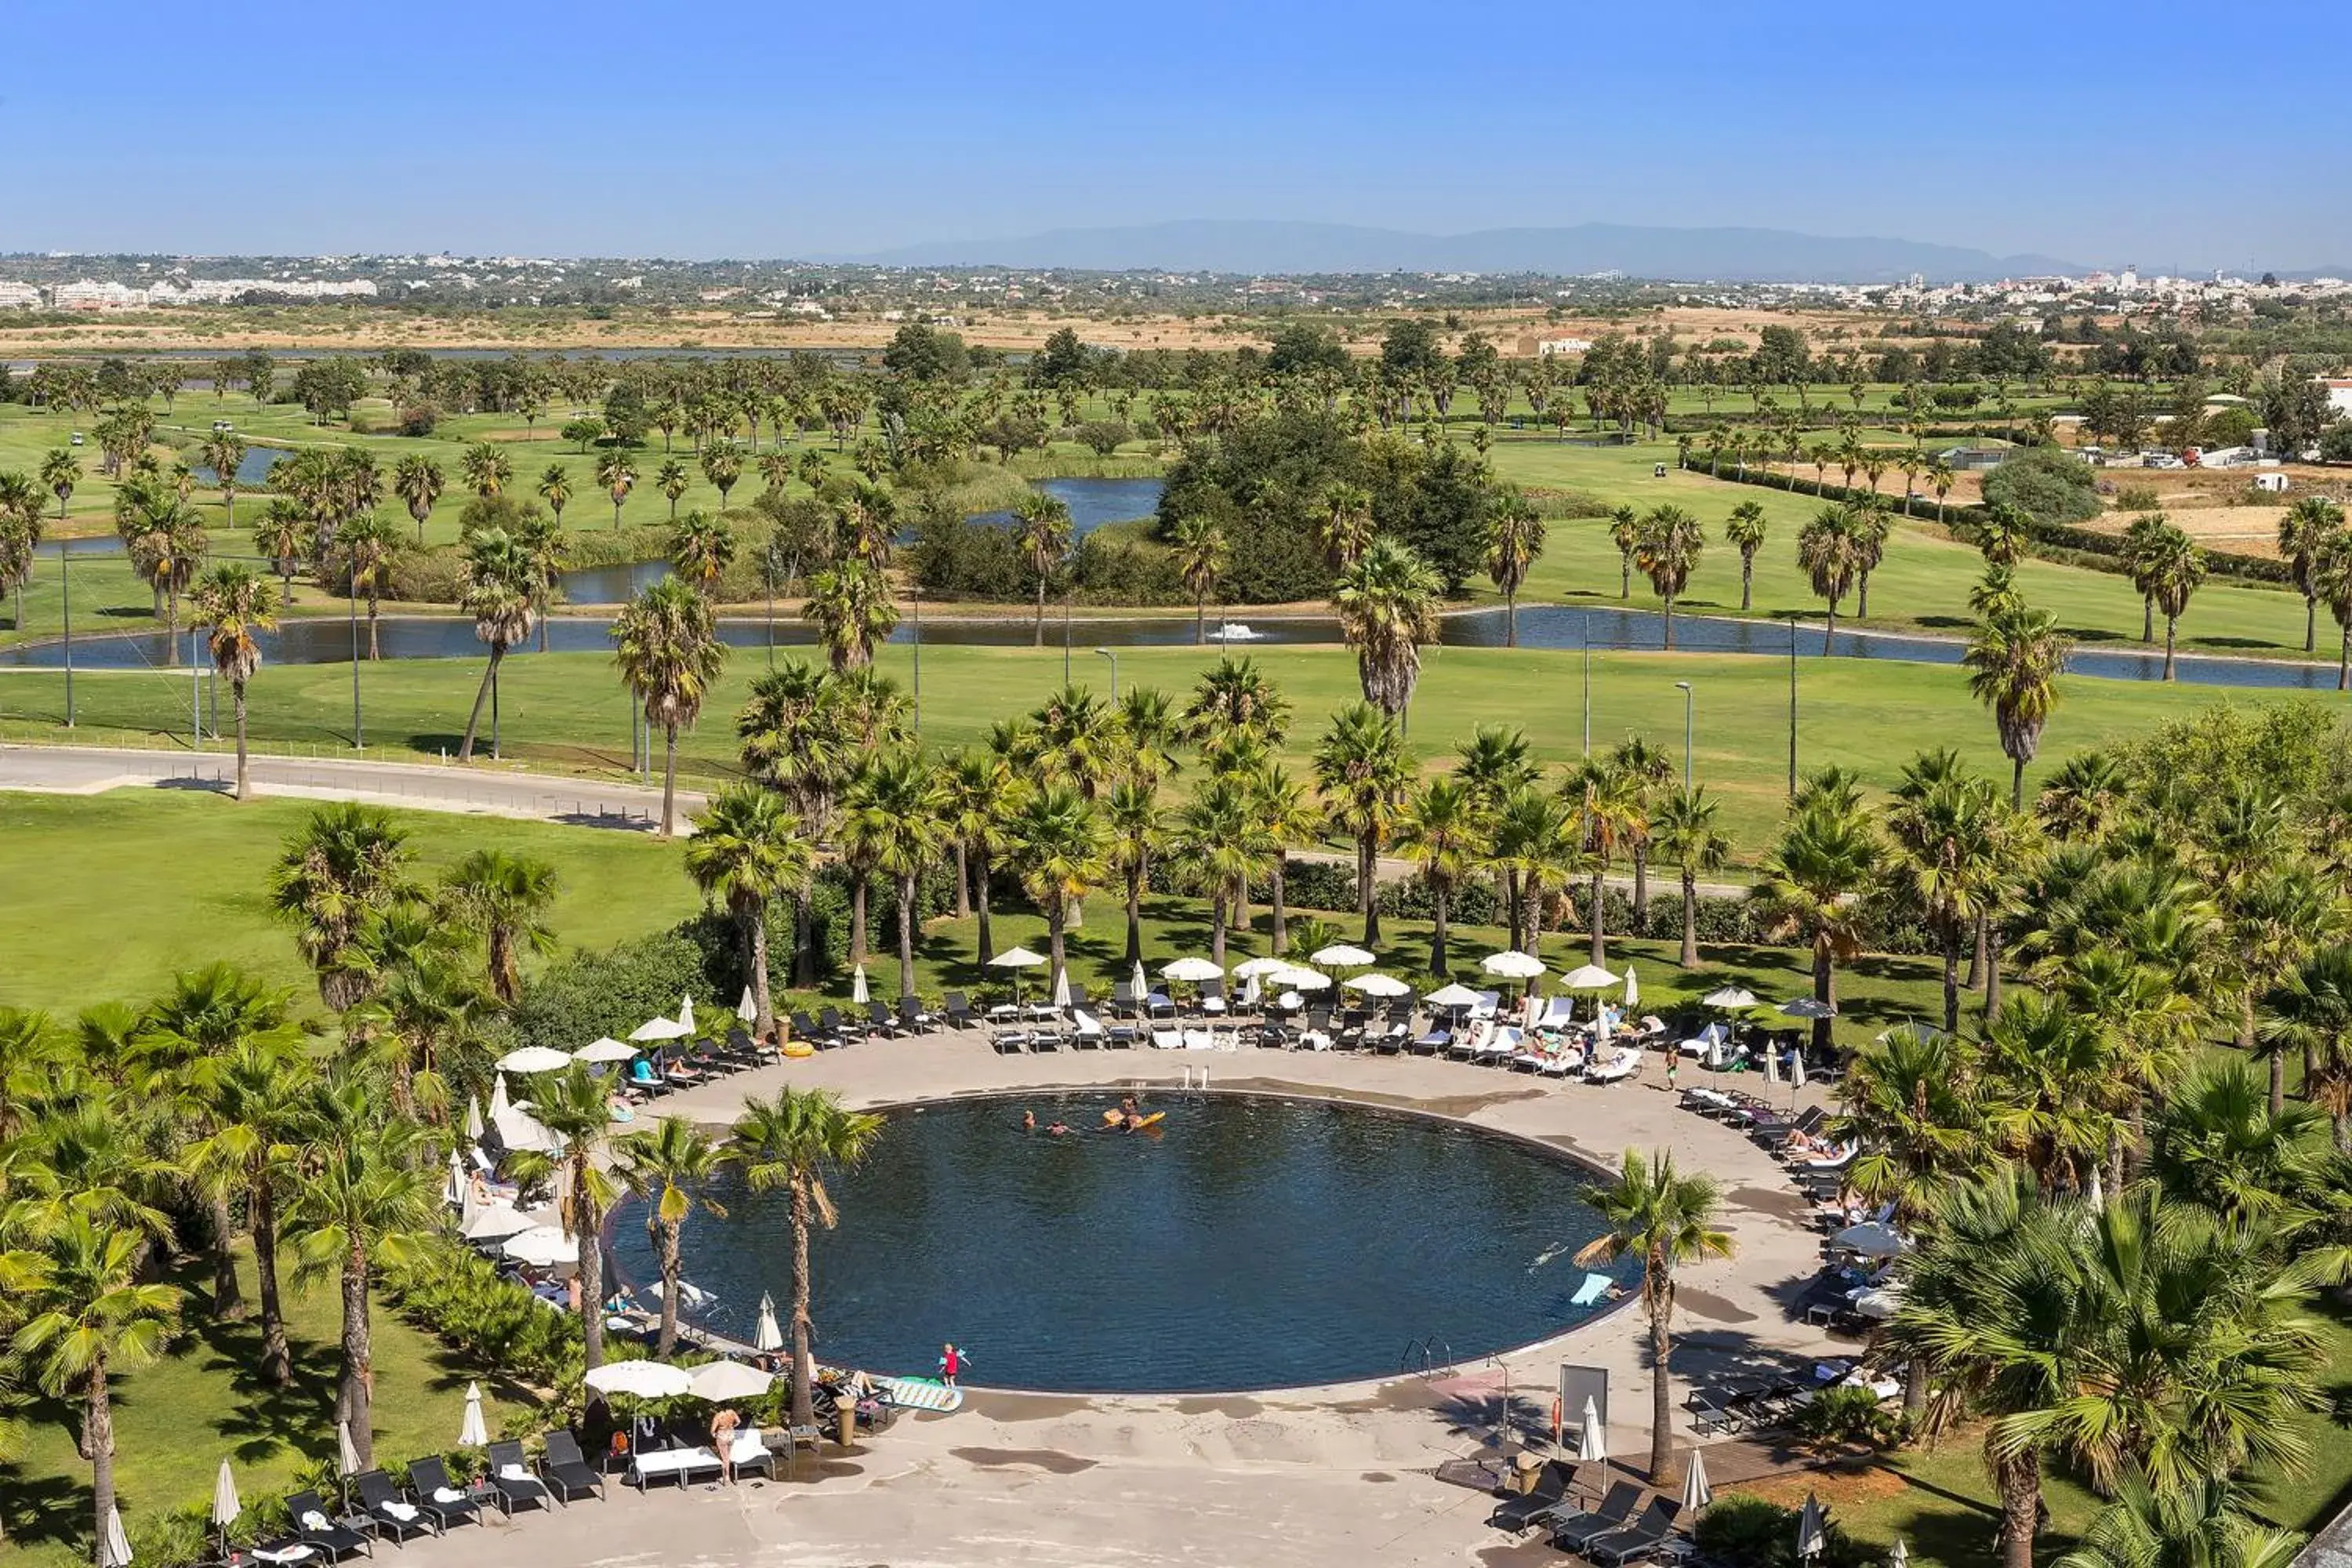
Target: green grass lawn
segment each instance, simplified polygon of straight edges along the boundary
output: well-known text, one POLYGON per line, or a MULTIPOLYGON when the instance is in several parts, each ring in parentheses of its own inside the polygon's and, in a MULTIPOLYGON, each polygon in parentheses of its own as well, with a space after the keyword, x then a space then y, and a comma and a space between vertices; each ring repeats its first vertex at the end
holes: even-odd
MULTIPOLYGON (((256 1321, 212 1321, 204 1307, 210 1272, 203 1268, 174 1279, 188 1291, 182 1334, 165 1359, 113 1381, 120 1504, 133 1543, 165 1511, 207 1504, 218 1465, 226 1457, 247 1500, 292 1488, 304 1468, 335 1458, 334 1391, 340 1336, 340 1298, 331 1279, 308 1289, 289 1287, 287 1308, 297 1382, 282 1392, 258 1379, 260 1335, 256 1321)), ((468 1380, 482 1381, 487 1424, 495 1436, 508 1410, 530 1397, 496 1381, 379 1305, 373 1314, 375 1454, 386 1465, 455 1448, 468 1380)), ((28 1404, 29 1440, 15 1462, 0 1465, 0 1560, 36 1568, 62 1568, 89 1560, 89 1469, 74 1448, 79 1405, 43 1398, 28 1404)), ((243 1269, 247 1302, 255 1289, 249 1257, 243 1269)))
MULTIPOLYGON (((299 1001, 315 1007, 316 993, 291 935, 268 910, 268 881, 280 846, 314 808, 308 801, 269 798, 240 805, 212 795, 139 789, 89 798, 0 794, 0 904, 13 912, 7 963, 0 967, 0 1004, 70 1011, 104 999, 138 1003, 158 992, 174 973, 220 959, 234 962, 296 990, 299 1001)), ((429 876, 473 849, 495 846, 543 858, 557 866, 562 884, 551 922, 563 944, 594 947, 678 920, 698 906, 698 897, 680 871, 677 847, 619 831, 404 811, 421 871, 429 876)))

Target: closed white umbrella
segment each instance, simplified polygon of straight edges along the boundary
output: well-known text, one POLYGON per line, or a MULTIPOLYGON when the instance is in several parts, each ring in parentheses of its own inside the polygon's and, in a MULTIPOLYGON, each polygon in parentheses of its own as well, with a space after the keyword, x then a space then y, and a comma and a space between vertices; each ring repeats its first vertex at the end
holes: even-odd
POLYGON ((1478 1000, 1477 994, 1456 983, 1447 985, 1423 998, 1424 1003, 1433 1009, 1446 1009, 1475 1006, 1478 1000))
POLYGON ((1368 996, 1391 998, 1410 994, 1412 987, 1405 982, 1382 973, 1371 973, 1343 979, 1340 983, 1342 987, 1354 989, 1368 996))
POLYGON ((1608 988, 1618 984, 1620 977, 1600 966, 1588 963, 1569 972, 1560 978, 1562 987, 1571 990, 1597 990, 1608 988))
POLYGON ((1369 965, 1376 962, 1375 955, 1361 948, 1344 943, 1328 946, 1318 950, 1308 956, 1309 963, 1328 967, 1353 967, 1369 965))
POLYGON ((478 1097, 469 1097, 464 1124, 464 1135, 469 1142, 478 1142, 483 1135, 484 1125, 480 1103, 478 1097))
POLYGON ((1578 1457, 1580 1462, 1598 1462, 1607 1459, 1606 1438, 1594 1397, 1589 1394, 1583 1406, 1581 1429, 1580 1433, 1578 1457))
POLYGON ((682 995, 678 1022, 687 1033, 691 1034, 696 1026, 693 1005, 690 995, 682 995))
POLYGON ((553 1226, 535 1225, 509 1237, 502 1246, 506 1256, 519 1262, 540 1267, 550 1267, 577 1258, 577 1248, 573 1239, 553 1226))
POLYGON ((104 1539, 100 1554, 100 1568, 129 1568, 132 1556, 118 1508, 110 1504, 104 1539))
POLYGON ((865 968, 862 963, 854 968, 851 998, 854 1005, 863 1006, 870 1001, 869 984, 865 968))
POLYGON ((1197 983, 1222 978, 1224 973, 1223 969, 1206 958, 1187 956, 1174 961, 1163 967, 1160 973, 1164 978, 1181 982, 1197 983))
POLYGON ((1259 973, 1252 973, 1244 978, 1243 990, 1239 1003, 1245 1010, 1257 1007, 1262 1000, 1261 979, 1259 973))
POLYGON ((1910 1557, 1907 1546, 1899 1535, 1894 1542, 1888 1556, 1888 1568, 1907 1568, 1910 1557))
POLYGON ((495 1077, 493 1094, 489 1102, 488 1115, 491 1125, 495 1126, 510 1113, 510 1103, 503 1072, 495 1077))
POLYGON ((465 1216, 462 1210, 470 1193, 470 1188, 460 1156, 454 1149, 449 1157, 449 1177, 446 1201, 461 1206, 461 1223, 465 1216))
POLYGON ((771 1294, 762 1293, 753 1340, 754 1348, 763 1352, 771 1352, 782 1349, 784 1341, 776 1319, 774 1305, 771 1294))
POLYGON ((347 1418, 338 1423, 339 1461, 339 1475, 347 1479, 358 1473, 361 1468, 360 1460, 347 1418))
POLYGON ((1637 974, 1630 965, 1624 976, 1624 1004, 1629 1011, 1640 1004, 1640 991, 1637 974))
POLYGON ((1706 1475, 1702 1449, 1694 1448, 1691 1453, 1682 1494, 1682 1507, 1686 1511, 1695 1513, 1710 1506, 1712 1499, 1711 1486, 1706 1475))
POLYGON ((1776 1085, 1781 1081, 1779 1064, 1779 1050, 1768 1041, 1764 1048, 1765 1082, 1776 1085))
POLYGON ((1797 1527, 1797 1553, 1801 1561, 1820 1556, 1825 1549, 1825 1516, 1815 1495, 1809 1491, 1797 1527))
POLYGON ((1139 1002, 1150 994, 1150 985, 1143 964, 1139 957, 1135 963, 1130 980, 1130 986, 1135 996, 1139 1002))
POLYGON ((1071 1005, 1071 993, 1067 971, 1066 965, 1055 973, 1052 999, 1052 1005, 1057 1009, 1067 1009, 1071 1005))
POLYGON ((1800 1046, 1793 1051, 1791 1082, 1793 1089, 1801 1089, 1806 1085, 1806 1068, 1802 1047, 1800 1046))
POLYGON ((469 1382, 467 1392, 458 1443, 463 1447, 486 1447, 488 1441, 480 1389, 478 1382, 469 1382))
POLYGON ((714 1403, 755 1398, 768 1392, 773 1382, 772 1374, 734 1360, 719 1360, 690 1369, 690 1393, 696 1397, 714 1403))
POLYGON ((638 1047, 607 1037, 599 1039, 573 1053, 574 1059, 583 1062, 601 1063, 626 1061, 640 1054, 638 1047))
POLYGON ((1754 994, 1743 987, 1734 984, 1717 988, 1702 997, 1702 1005, 1711 1008, 1725 1010, 1738 1010, 1754 1006, 1758 1000, 1754 994))
POLYGON ((498 1071, 525 1075, 561 1071, 569 1067, 572 1059, 569 1053, 548 1047, 530 1046, 519 1048, 499 1058, 494 1065, 498 1071))
POLYGON ((1540 959, 1521 951, 1507 950, 1488 954, 1480 961, 1480 967, 1486 973, 1511 980, 1527 980, 1546 974, 1547 968, 1540 959))
POLYGON ((689 1393, 692 1380, 687 1370, 666 1363, 644 1359, 606 1363, 584 1373, 583 1384, 601 1393, 652 1399, 676 1397, 689 1393))
POLYGON ((736 1009, 736 1015, 740 1022, 750 1024, 757 1020, 757 1007, 752 987, 747 984, 744 988, 736 1009))
POLYGON ((218 1470, 211 1505, 210 1523, 225 1531, 240 1517, 242 1510, 240 1500, 228 1460, 223 1458, 218 1470))

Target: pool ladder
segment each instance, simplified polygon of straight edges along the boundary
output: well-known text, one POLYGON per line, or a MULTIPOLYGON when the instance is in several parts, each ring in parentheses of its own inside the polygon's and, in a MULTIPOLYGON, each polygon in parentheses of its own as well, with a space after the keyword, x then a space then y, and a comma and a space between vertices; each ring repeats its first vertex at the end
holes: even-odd
POLYGON ((1449 1343, 1433 1335, 1408 1341, 1400 1361, 1400 1373, 1417 1375, 1426 1379, 1451 1374, 1454 1369, 1454 1356, 1449 1343))

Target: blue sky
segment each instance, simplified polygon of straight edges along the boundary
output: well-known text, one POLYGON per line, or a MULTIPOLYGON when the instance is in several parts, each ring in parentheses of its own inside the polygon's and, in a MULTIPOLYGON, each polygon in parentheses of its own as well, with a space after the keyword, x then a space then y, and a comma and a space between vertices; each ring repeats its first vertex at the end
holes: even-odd
POLYGON ((775 257, 1189 217, 1310 218, 1430 232, 1599 221, 1895 236, 2114 265, 2352 266, 2352 112, 2340 84, 2352 47, 2352 3, 2292 0, 2243 9, 2177 4, 1768 5, 1202 4, 258 4, 226 6, 8 0, 0 90, 0 250, 372 251, 775 257))

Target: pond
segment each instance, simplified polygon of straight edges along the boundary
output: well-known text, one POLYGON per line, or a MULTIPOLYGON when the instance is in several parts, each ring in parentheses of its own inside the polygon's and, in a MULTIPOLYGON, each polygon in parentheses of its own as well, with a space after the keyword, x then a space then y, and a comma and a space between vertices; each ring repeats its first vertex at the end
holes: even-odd
MULTIPOLYGON (((1239 1391, 1395 1375, 1409 1342, 1435 1338, 1439 1360, 1463 1363, 1563 1332, 1606 1306, 1570 1303, 1587 1272, 1573 1255, 1606 1227, 1580 1194, 1582 1170, 1527 1143, 1420 1116, 1325 1102, 1221 1095, 1150 1100, 1142 1109, 1166 1117, 1145 1134, 1101 1131, 1107 1094, 966 1100, 893 1113, 865 1165, 827 1181, 842 1223, 812 1238, 813 1317, 824 1361, 887 1373, 930 1375, 943 1342, 969 1351, 969 1381, 983 1385, 1075 1391, 1239 1391), (1061 1138, 1022 1131, 1023 1110, 1082 1129, 1061 1138)), ((716 1296, 709 1325, 748 1340, 762 1292, 789 1304, 791 1237, 786 1194, 751 1192, 736 1177, 716 1190, 727 1217, 696 1215, 684 1234, 685 1279, 716 1296)), ((622 1278, 639 1287, 660 1279, 638 1206, 618 1215, 613 1247, 622 1278)), ((1621 1282, 1639 1277, 1631 1261, 1601 1269, 1621 1282)))
MULTIPOLYGON (((236 479, 240 488, 257 488, 265 485, 271 469, 279 462, 293 455, 290 449, 250 445, 237 465, 236 479)), ((215 469, 206 465, 194 465, 193 469, 199 485, 209 488, 216 487, 218 483, 215 469)))

